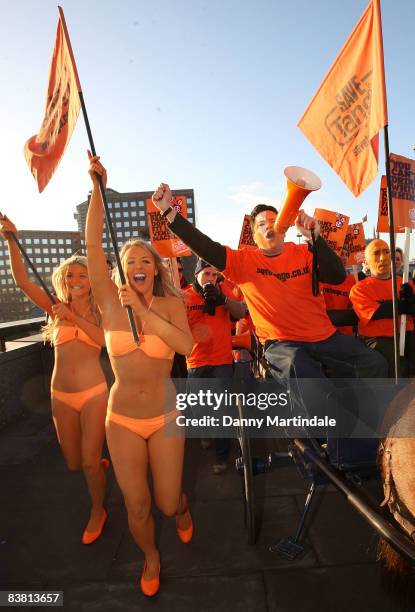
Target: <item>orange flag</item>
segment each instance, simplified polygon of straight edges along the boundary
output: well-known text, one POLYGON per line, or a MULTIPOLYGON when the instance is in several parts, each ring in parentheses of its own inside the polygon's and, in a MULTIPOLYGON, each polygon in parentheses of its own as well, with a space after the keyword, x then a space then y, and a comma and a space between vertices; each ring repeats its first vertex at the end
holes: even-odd
MULTIPOLYGON (((191 250, 177 237, 171 232, 168 226, 167 220, 161 216, 159 211, 153 203, 151 198, 146 200, 146 207, 150 239, 152 245, 157 251, 161 257, 172 257, 187 256, 192 254, 191 250)), ((172 202, 172 206, 185 218, 187 218, 187 204, 185 196, 178 195, 173 197, 172 202)))
POLYGON ((340 177, 355 196, 359 196, 374 179, 378 170, 378 131, 388 123, 386 93, 384 73, 383 48, 380 9, 379 0, 372 0, 349 37, 299 122, 298 126, 322 156, 340 177))
POLYGON ((43 191, 54 173, 62 157, 70 139, 80 111, 80 100, 77 92, 81 90, 62 10, 59 8, 60 16, 57 29, 56 40, 51 62, 46 100, 45 115, 39 132, 27 141, 24 148, 25 157, 38 186, 39 192, 43 191))

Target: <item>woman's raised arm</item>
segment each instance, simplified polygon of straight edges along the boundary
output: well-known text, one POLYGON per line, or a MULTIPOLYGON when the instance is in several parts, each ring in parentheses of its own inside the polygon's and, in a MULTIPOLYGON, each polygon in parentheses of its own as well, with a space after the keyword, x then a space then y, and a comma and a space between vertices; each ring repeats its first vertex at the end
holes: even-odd
POLYGON ((89 277, 92 290, 95 300, 102 312, 110 299, 114 299, 118 301, 118 297, 116 288, 109 275, 108 267, 105 253, 102 247, 102 233, 104 218, 103 204, 99 187, 98 176, 100 176, 105 190, 107 178, 106 171, 100 162, 98 156, 93 156, 88 152, 90 163, 89 173, 93 184, 93 187, 88 209, 85 234, 87 254, 88 270, 89 277))
POLYGON ((13 233, 17 238, 17 231, 15 225, 4 215, 0 215, 0 233, 7 242, 10 258, 10 263, 12 274, 16 284, 25 294, 28 298, 42 310, 53 316, 51 301, 44 289, 32 282, 29 278, 25 265, 18 247, 12 236, 13 233))

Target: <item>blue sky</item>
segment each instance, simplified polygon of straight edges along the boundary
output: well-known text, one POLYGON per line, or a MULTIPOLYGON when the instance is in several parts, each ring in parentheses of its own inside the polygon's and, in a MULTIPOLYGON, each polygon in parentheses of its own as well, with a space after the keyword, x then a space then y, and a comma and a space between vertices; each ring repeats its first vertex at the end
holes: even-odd
MULTIPOLYGON (((236 247, 244 214, 260 201, 278 205, 284 193, 283 167, 297 164, 312 170, 322 178, 323 188, 306 199, 305 208, 310 213, 318 206, 348 214, 355 223, 368 212, 367 234, 371 235, 377 216, 380 175, 384 167, 382 134, 379 177, 357 200, 295 126, 317 88, 366 6, 368 0, 298 0, 294 3, 277 0, 139 0, 62 1, 97 149, 109 172, 109 186, 119 191, 151 190, 161 181, 169 182, 172 188, 194 187, 199 227, 220 241, 236 247)), ((42 121, 48 70, 57 24, 57 5, 49 0, 0 1, 0 68, 3 86, 0 101, 2 140, 0 159, 3 179, 1 208, 23 229, 77 229, 73 214, 76 204, 84 201, 90 186, 87 170, 86 148, 88 144, 82 116, 59 168, 43 193, 39 195, 22 153, 24 142, 37 131, 42 121)), ((413 27, 415 23, 415 2, 411 0, 382 0, 382 12, 391 151, 411 158, 415 142, 413 108, 413 27)))

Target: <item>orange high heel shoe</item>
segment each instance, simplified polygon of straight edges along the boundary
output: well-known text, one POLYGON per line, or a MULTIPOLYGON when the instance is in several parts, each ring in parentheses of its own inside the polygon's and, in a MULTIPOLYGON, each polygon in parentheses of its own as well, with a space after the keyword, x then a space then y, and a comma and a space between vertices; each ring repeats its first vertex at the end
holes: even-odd
POLYGON ((176 527, 179 539, 184 543, 188 543, 192 540, 194 528, 193 522, 189 509, 187 509, 184 514, 189 514, 190 520, 190 524, 188 528, 186 529, 180 529, 177 524, 177 517, 176 520, 176 527))
POLYGON ((85 529, 82 536, 82 543, 86 545, 92 544, 94 542, 101 536, 105 523, 107 519, 107 514, 104 508, 103 513, 101 519, 98 529, 92 532, 85 529))
POLYGON ((110 461, 106 458, 102 458, 100 461, 102 467, 106 472, 109 469, 110 465, 110 461))
POLYGON ((157 594, 160 587, 160 564, 158 570, 158 574, 155 578, 149 579, 145 579, 144 576, 147 567, 147 563, 145 560, 143 570, 141 577, 140 583, 140 587, 144 595, 148 597, 152 597, 157 594))

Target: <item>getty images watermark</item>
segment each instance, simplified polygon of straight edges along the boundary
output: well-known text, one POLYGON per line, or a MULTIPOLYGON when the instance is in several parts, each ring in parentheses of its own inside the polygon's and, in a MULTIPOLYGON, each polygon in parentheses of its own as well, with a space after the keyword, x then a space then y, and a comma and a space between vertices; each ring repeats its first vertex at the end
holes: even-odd
POLYGON ((284 428, 291 427, 336 427, 336 419, 331 418, 327 415, 320 416, 314 415, 306 416, 283 416, 276 414, 260 416, 237 416, 229 414, 229 410, 238 406, 242 409, 247 409, 263 411, 276 408, 286 408, 289 404, 289 391, 281 392, 272 392, 252 393, 234 392, 227 390, 216 392, 209 389, 200 389, 196 392, 185 392, 176 394, 176 409, 183 412, 189 409, 194 414, 195 409, 203 411, 203 414, 196 416, 187 416, 183 414, 176 417, 176 424, 180 427, 238 427, 242 426, 255 428, 270 427, 284 428), (209 414, 206 409, 218 413, 222 414, 209 414))

